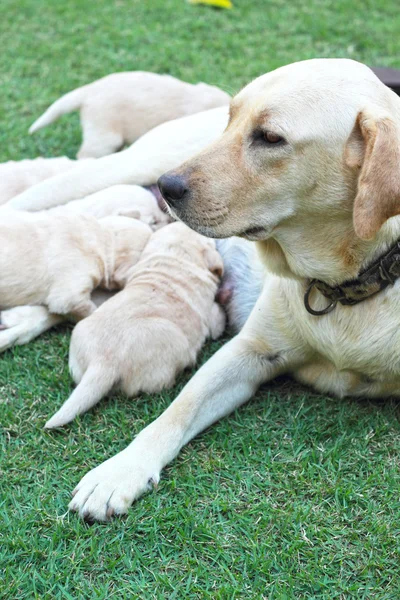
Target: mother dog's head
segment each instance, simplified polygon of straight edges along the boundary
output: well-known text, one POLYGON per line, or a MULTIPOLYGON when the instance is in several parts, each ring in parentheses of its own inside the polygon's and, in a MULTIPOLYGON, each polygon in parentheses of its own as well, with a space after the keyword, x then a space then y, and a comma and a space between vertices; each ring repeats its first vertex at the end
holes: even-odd
POLYGON ((162 176, 159 181, 160 188, 172 212, 192 228, 210 237, 224 237, 242 235, 252 240, 268 239, 285 224, 290 225, 316 214, 327 217, 340 215, 353 221, 356 234, 363 239, 372 239, 385 221, 400 212, 400 99, 377 79, 369 68, 359 63, 344 59, 315 59, 286 66, 256 79, 241 91, 232 101, 228 126, 220 139, 177 169, 162 176))

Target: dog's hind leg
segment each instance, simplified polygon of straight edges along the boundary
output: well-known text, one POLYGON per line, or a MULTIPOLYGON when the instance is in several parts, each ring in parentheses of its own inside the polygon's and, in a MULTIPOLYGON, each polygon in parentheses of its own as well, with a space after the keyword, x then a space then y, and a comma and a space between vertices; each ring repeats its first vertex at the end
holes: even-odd
POLYGON ((86 120, 82 119, 83 139, 81 146, 77 154, 77 159, 96 158, 100 158, 107 155, 112 154, 123 148, 124 144, 123 136, 118 132, 105 128, 103 124, 97 124, 90 120, 89 121, 86 116, 86 120))
POLYGON ((112 388, 115 383, 115 378, 110 370, 104 365, 97 364, 94 366, 90 366, 84 374, 79 384, 69 398, 55 414, 45 423, 45 428, 50 429, 60 427, 70 422, 78 415, 84 413, 99 402, 112 388))

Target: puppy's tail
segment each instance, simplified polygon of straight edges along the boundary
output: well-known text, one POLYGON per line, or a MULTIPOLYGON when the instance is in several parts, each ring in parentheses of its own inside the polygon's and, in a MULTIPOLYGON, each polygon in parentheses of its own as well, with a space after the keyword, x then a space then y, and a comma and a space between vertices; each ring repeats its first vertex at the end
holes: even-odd
POLYGON ((56 120, 61 116, 79 109, 82 103, 84 96, 84 91, 86 86, 83 86, 66 94, 54 102, 32 125, 29 130, 30 135, 35 132, 48 125, 56 120))
POLYGON ((84 413, 99 402, 103 396, 111 390, 115 383, 115 379, 107 368, 102 365, 96 365, 89 368, 84 374, 79 384, 69 398, 58 411, 51 418, 45 425, 45 429, 51 429, 63 426, 71 421, 78 415, 84 413))

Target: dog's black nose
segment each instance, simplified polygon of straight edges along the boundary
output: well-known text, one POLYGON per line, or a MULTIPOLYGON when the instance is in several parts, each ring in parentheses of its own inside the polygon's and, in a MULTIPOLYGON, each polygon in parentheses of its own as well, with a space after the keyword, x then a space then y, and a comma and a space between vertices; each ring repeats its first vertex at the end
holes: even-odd
POLYGON ((163 174, 158 180, 158 186, 162 195, 169 205, 174 206, 180 202, 184 197, 188 191, 184 178, 176 175, 163 174))

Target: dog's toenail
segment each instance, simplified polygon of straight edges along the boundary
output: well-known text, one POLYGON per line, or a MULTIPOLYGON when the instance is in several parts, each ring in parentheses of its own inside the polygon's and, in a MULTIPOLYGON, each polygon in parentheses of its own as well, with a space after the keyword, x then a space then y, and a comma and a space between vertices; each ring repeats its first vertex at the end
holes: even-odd
POLYGON ((88 513, 83 513, 82 517, 84 521, 87 525, 92 526, 95 522, 95 520, 90 513, 86 512, 88 513))

